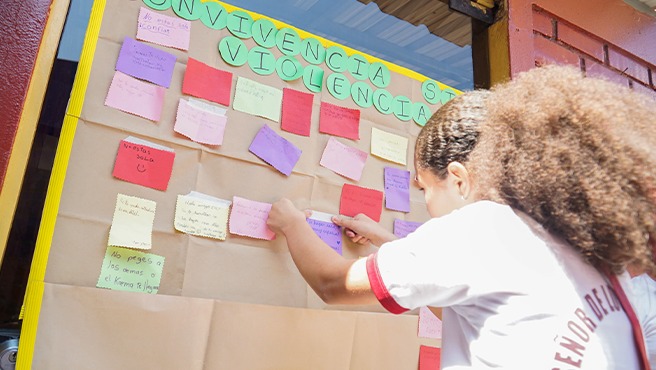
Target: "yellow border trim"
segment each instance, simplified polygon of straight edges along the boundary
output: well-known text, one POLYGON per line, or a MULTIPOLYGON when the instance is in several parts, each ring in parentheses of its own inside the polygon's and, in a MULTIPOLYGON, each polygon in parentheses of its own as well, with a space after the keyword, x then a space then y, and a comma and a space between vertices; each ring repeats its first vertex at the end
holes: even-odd
POLYGON ((35 251, 29 276, 24 306, 24 318, 21 332, 16 369, 21 370, 27 370, 31 369, 44 288, 44 279, 59 206, 77 123, 83 103, 88 83, 106 2, 102 0, 96 0, 93 6, 74 83, 55 158, 53 170, 50 180, 35 251))

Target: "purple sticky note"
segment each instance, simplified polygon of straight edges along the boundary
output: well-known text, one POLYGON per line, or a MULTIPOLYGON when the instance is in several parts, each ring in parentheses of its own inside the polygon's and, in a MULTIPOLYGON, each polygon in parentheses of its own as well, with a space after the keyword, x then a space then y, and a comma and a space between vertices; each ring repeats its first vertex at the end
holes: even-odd
POLYGON ((395 219, 393 229, 394 229, 394 233, 397 237, 402 238, 406 236, 417 229, 417 228, 423 224, 419 222, 406 221, 399 219, 395 219))
POLYGON ((116 70, 124 73, 136 78, 148 81, 167 88, 170 86, 174 67, 177 59, 174 55, 130 38, 126 37, 121 48, 119 56, 116 65, 116 70))
POLYGON ((327 222, 309 218, 308 217, 307 221, 316 234, 327 244, 334 250, 339 254, 342 255, 342 235, 340 227, 335 224, 331 222, 327 222))
POLYGON ((279 171, 287 176, 291 174, 293 168, 300 158, 302 151, 287 140, 280 136, 267 125, 265 124, 259 131, 249 147, 249 151, 271 165, 279 171))
POLYGON ((410 212, 410 196, 409 192, 410 182, 410 172, 405 170, 398 169, 390 167, 385 167, 384 170, 385 194, 386 202, 386 208, 404 212, 410 212))

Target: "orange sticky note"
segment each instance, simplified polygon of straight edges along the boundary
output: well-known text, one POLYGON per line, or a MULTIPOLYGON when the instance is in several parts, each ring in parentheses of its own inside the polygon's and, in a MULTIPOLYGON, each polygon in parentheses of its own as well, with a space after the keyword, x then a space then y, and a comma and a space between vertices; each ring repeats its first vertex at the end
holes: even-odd
POLYGON ((419 362, 419 370, 440 370, 441 348, 420 345, 419 362))
POLYGON ((230 96, 232 84, 232 73, 216 69, 196 60, 192 58, 188 58, 187 66, 184 77, 182 89, 183 93, 218 103, 226 106, 230 106, 230 96))
POLYGON ((287 88, 283 88, 283 98, 282 107, 281 126, 282 130, 304 136, 310 136, 312 107, 314 95, 287 88))
POLYGON ((352 109, 331 104, 325 102, 321 102, 320 113, 319 132, 342 137, 354 140, 359 140, 360 111, 356 109, 352 109))
POLYGON ((351 217, 361 213, 366 215, 377 222, 380 221, 383 201, 383 192, 349 184, 344 184, 342 190, 340 202, 340 214, 351 217))
POLYGON ((172 149, 132 137, 128 137, 120 142, 113 172, 113 176, 122 180, 164 191, 166 190, 171 175, 175 154, 172 149))

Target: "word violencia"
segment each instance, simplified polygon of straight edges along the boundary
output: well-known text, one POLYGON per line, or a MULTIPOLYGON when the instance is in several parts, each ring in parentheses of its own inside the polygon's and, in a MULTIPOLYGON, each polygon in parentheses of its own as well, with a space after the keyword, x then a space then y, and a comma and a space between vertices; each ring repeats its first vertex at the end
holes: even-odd
MULTIPOLYGON (((391 74, 386 64, 378 61, 371 63, 365 56, 356 53, 349 56, 343 48, 337 45, 327 47, 316 37, 301 38, 295 29, 288 27, 278 28, 272 21, 264 17, 255 20, 247 11, 235 10, 228 12, 220 2, 196 0, 143 0, 144 4, 153 9, 161 11, 171 8, 178 17, 191 21, 199 20, 210 29, 218 30, 227 29, 231 34, 219 40, 218 49, 221 58, 228 64, 237 68, 247 64, 254 73, 261 75, 269 75, 275 72, 284 81, 302 80, 306 89, 317 94, 325 87, 334 98, 341 100, 351 98, 359 107, 366 108, 373 106, 382 114, 392 114, 401 121, 413 121, 422 127, 432 115, 430 107, 425 102, 415 102, 403 95, 394 95, 385 89, 391 83, 391 74), (243 42, 247 39, 252 39, 256 45, 250 48, 243 42), (277 58, 271 50, 275 46, 282 55, 277 58), (306 62, 305 66, 300 62, 299 57, 306 62), (322 65, 328 66, 328 70, 323 70, 322 65), (356 81, 351 82, 347 73, 356 81)), ((422 84, 422 96, 428 104, 444 104, 456 96, 456 91, 431 79, 427 79, 422 84)))

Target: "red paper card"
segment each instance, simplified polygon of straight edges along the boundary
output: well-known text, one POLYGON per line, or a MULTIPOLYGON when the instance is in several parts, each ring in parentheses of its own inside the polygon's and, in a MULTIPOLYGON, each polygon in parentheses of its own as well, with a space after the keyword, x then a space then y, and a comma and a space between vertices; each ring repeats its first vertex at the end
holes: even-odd
POLYGON ((349 184, 344 184, 341 195, 340 204, 340 214, 347 216, 352 217, 360 213, 362 213, 374 220, 378 222, 381 216, 383 200, 383 193, 380 191, 361 187, 349 184))
POLYGON ((354 140, 359 140, 359 132, 360 110, 356 109, 352 109, 335 105, 329 103, 321 102, 320 113, 319 131, 321 132, 354 140))
POLYGON ((282 116, 281 117, 281 128, 286 131, 304 136, 310 136, 310 132, 312 108, 314 95, 287 88, 283 88, 282 116))
POLYGON ((419 362, 419 370, 439 370, 440 368, 441 348, 420 345, 419 362))
POLYGON ((230 96, 232 85, 232 73, 216 69, 196 60, 192 58, 188 58, 187 66, 184 77, 182 89, 183 93, 215 102, 226 106, 230 106, 230 96))
POLYGON ((149 145, 147 141, 136 139, 130 137, 120 142, 113 173, 113 176, 122 180, 164 191, 166 190, 171 175, 175 154, 172 150, 158 149, 156 144, 149 145))

